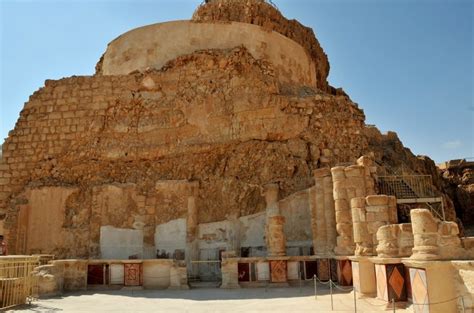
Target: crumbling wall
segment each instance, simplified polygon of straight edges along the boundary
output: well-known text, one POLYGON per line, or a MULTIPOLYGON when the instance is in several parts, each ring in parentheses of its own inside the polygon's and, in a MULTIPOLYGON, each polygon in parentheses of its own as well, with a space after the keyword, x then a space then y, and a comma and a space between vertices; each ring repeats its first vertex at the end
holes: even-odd
POLYGON ((11 253, 22 253, 16 247, 20 208, 28 200, 20 196, 26 187, 66 186, 80 189, 67 200, 65 228, 79 238, 64 257, 98 255, 99 227, 103 220, 94 218, 96 203, 111 203, 115 200, 99 201, 97 193, 107 185, 136 185, 130 190, 125 187, 127 214, 114 221, 114 216, 108 216, 114 227, 131 228, 135 222, 143 223, 145 245, 153 245, 155 225, 186 215, 186 208, 175 210, 161 206, 154 184, 161 180, 195 180, 199 182, 199 195, 196 199, 199 223, 223 220, 230 214, 242 216, 261 212, 265 206, 259 187, 268 182, 278 182, 282 198, 313 185, 311 171, 317 167, 355 160, 367 146, 362 134, 364 115, 347 97, 321 94, 309 89, 280 90, 280 86, 271 75, 271 65, 256 61, 244 48, 237 48, 229 51, 204 51, 176 59, 160 71, 122 76, 73 77, 55 81, 47 81, 46 86, 34 93, 26 104, 14 129, 3 145, 3 154, 0 164, 0 209, 7 214, 5 229, 11 253), (133 214, 140 215, 141 220, 136 220, 133 214))
POLYGON ((317 87, 325 92, 330 90, 327 80, 330 68, 328 59, 315 36, 312 29, 303 25, 295 20, 288 20, 274 7, 270 5, 265 1, 259 0, 242 1, 230 0, 212 0, 202 5, 194 12, 192 20, 203 22, 239 22, 253 24, 261 26, 266 29, 275 31, 293 40, 303 46, 314 61, 316 65, 317 87))

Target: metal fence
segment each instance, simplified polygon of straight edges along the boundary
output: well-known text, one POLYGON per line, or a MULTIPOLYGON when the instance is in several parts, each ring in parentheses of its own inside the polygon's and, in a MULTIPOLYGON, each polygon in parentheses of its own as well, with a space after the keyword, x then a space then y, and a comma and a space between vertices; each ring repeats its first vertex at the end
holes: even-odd
POLYGON ((388 176, 378 176, 378 185, 380 194, 392 195, 397 197, 397 199, 404 199, 427 198, 438 196, 433 186, 431 175, 392 175, 388 176))
POLYGON ((32 275, 32 271, 39 265, 39 257, 23 256, 5 256, 0 258, 0 309, 4 309, 29 302, 37 295, 38 282, 36 277, 32 275))

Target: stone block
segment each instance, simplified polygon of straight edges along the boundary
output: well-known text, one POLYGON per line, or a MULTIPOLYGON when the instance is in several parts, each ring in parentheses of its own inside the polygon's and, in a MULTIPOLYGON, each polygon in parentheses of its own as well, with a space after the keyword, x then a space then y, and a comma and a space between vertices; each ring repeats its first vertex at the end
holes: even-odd
POLYGON ((367 196, 366 201, 367 205, 372 206, 386 206, 388 205, 389 197, 385 195, 369 195, 371 196, 367 196))

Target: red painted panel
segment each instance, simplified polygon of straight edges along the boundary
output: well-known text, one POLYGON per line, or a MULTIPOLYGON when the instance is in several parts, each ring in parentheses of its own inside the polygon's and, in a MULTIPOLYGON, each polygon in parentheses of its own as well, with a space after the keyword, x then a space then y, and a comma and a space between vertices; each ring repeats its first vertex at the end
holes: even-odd
POLYGON ((124 285, 127 286, 140 286, 142 282, 141 273, 141 264, 139 263, 125 263, 124 266, 124 285))

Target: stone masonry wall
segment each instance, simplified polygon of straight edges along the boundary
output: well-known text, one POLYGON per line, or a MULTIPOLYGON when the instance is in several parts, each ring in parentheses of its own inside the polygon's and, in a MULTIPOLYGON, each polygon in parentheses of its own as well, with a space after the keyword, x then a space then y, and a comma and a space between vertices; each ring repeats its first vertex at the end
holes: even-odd
MULTIPOLYGON (((92 202, 91 188, 107 184, 136 184, 136 197, 146 196, 159 180, 197 180, 201 186, 197 202, 199 223, 223 220, 227 214, 246 215, 262 211, 265 205, 259 186, 271 182, 278 183, 282 197, 313 185, 311 171, 316 168, 354 160, 368 146, 363 136, 364 114, 347 97, 322 94, 310 89, 296 86, 289 88, 279 85, 272 77, 271 65, 256 61, 243 47, 224 51, 204 51, 181 57, 171 62, 160 71, 122 76, 71 77, 55 81, 46 81, 45 86, 32 95, 22 111, 16 125, 3 145, 3 154, 0 164, 0 209, 7 214, 5 225, 8 244, 14 247, 19 210, 27 201, 21 194, 25 189, 46 186, 68 186, 80 189, 67 205, 79 212, 86 202, 92 202)), ((81 226, 90 223, 87 217, 77 217, 81 226)), ((164 222, 180 217, 172 213, 160 222, 164 222)))

